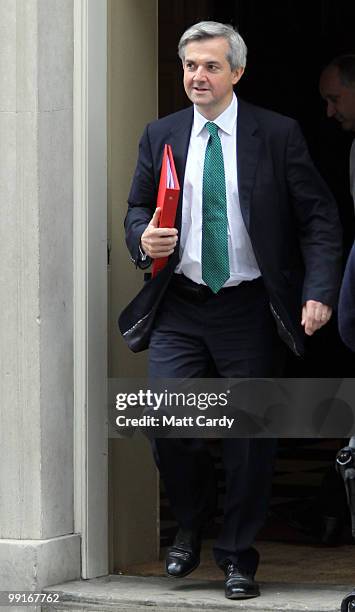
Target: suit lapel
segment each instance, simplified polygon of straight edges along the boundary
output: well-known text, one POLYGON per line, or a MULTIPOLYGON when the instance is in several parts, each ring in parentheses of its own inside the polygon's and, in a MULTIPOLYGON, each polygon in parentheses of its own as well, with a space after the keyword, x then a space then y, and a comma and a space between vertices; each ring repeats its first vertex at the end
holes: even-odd
POLYGON ((254 184, 257 165, 258 161, 260 144, 260 138, 258 134, 258 125, 249 105, 242 100, 238 99, 237 139, 237 155, 238 187, 241 211, 246 228, 249 232, 250 226, 250 207, 251 195, 254 184))
MULTIPOLYGON (((176 169, 180 187, 180 195, 176 217, 176 226, 180 235, 182 212, 183 189, 186 163, 190 138, 193 120, 193 107, 191 106, 184 111, 184 114, 180 114, 176 126, 173 126, 168 137, 167 143, 171 145, 176 169)), ((174 260, 178 258, 179 248, 177 247, 173 256, 174 260)))
POLYGON ((185 169, 193 118, 193 107, 191 106, 184 111, 184 113, 179 113, 179 117, 175 126, 172 127, 168 136, 168 144, 171 144, 178 177, 180 183, 180 187, 182 190, 183 185, 185 169))

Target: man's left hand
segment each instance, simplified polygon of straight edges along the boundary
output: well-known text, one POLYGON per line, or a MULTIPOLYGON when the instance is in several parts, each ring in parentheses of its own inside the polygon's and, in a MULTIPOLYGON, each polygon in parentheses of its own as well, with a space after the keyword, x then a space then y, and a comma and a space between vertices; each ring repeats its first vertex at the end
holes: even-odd
POLYGON ((305 330, 305 333, 310 336, 328 322, 331 316, 332 312, 332 308, 319 302, 312 300, 308 300, 305 304, 302 309, 302 319, 301 323, 305 330))

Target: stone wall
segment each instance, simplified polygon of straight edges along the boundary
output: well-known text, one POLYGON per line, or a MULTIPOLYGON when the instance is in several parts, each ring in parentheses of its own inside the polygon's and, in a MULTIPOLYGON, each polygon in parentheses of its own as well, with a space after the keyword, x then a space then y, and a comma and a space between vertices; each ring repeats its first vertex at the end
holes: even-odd
POLYGON ((80 573, 80 537, 73 534, 73 185, 73 0, 0 0, 0 190, 1 212, 0 235, 0 437, 1 460, 0 465, 0 589, 31 589, 78 577, 80 573))

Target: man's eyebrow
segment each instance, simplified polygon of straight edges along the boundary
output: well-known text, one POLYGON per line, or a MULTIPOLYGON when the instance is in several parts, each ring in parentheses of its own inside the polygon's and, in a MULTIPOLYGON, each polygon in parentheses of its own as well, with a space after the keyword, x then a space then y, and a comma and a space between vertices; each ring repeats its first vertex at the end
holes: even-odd
POLYGON ((205 64, 213 64, 219 66, 222 64, 217 60, 212 59, 210 60, 206 60, 205 64))
MULTIPOLYGON (((210 64, 221 65, 221 63, 217 60, 212 59, 208 59, 204 61, 203 64, 210 64)), ((187 57, 185 57, 185 63, 196 63, 196 61, 187 57)))

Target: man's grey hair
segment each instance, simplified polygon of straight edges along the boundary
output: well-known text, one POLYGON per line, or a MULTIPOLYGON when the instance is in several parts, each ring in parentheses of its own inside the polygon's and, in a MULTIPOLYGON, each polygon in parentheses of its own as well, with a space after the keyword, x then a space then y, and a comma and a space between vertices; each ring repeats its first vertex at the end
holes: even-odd
POLYGON ((347 54, 338 56, 331 61, 325 69, 334 67, 338 69, 340 79, 342 83, 345 87, 355 87, 355 54, 347 54))
POLYGON ((210 38, 221 37, 225 38, 229 44, 230 49, 226 56, 232 70, 240 68, 246 68, 247 48, 244 41, 238 32, 230 25, 220 23, 212 21, 204 21, 196 24, 187 29, 182 36, 178 45, 178 55, 184 63, 185 56, 185 47, 189 42, 202 40, 210 38))

